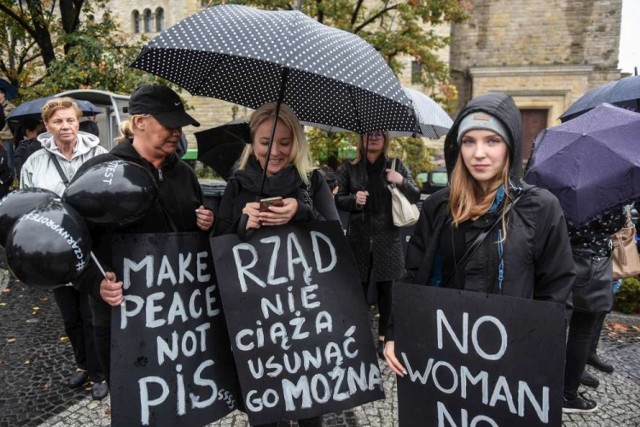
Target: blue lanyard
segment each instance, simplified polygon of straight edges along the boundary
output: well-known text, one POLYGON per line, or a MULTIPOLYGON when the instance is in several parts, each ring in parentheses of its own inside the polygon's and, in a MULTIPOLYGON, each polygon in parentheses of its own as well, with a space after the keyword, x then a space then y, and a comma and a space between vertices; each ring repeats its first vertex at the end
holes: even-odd
POLYGON ((502 238, 502 231, 499 227, 497 231, 498 237, 498 254, 499 258, 498 277, 498 289, 500 294, 502 294, 502 287, 504 279, 504 260, 503 256, 504 254, 504 250, 502 238))

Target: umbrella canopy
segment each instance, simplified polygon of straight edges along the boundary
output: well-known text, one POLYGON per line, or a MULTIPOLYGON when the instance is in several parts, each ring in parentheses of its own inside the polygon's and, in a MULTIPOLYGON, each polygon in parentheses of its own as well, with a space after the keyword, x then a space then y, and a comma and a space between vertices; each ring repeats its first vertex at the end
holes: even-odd
POLYGON ((404 87, 403 90, 411 101, 415 113, 419 128, 419 132, 411 132, 391 131, 389 135, 393 137, 400 136, 412 136, 417 135, 426 137, 432 139, 437 139, 447 134, 453 123, 451 118, 433 99, 421 92, 408 88, 404 87))
MULTIPOLYGON (((41 110, 48 101, 57 97, 44 97, 25 102, 16 107, 7 118, 11 122, 19 122, 29 118, 36 119, 36 120, 41 119, 41 110)), ((84 116, 90 116, 100 114, 101 110, 90 101, 74 99, 80 108, 84 116)))
POLYGON ((361 133, 373 130, 395 130, 411 132, 415 129, 415 120, 410 104, 396 77, 380 55, 372 46, 356 35, 323 25, 298 11, 266 11, 238 5, 221 5, 205 9, 164 31, 146 45, 131 66, 151 73, 178 84, 194 95, 214 97, 255 109, 266 103, 280 100, 290 106, 301 121, 329 125, 361 133))
POLYGON ((17 91, 16 87, 11 84, 10 82, 3 78, 0 78, 0 88, 4 90, 5 94, 5 99, 7 100, 11 100, 17 97, 17 91))
MULTIPOLYGON (((404 87, 402 89, 410 100, 416 117, 418 128, 411 131, 392 131, 388 133, 392 137, 422 136, 432 139, 437 139, 447 134, 453 122, 450 116, 434 101, 428 96, 418 91, 404 87)), ((303 121, 303 125, 316 127, 329 132, 349 132, 349 130, 333 126, 329 126, 316 123, 312 123, 303 121)))
POLYGON ((558 198, 568 221, 575 225, 582 225, 613 209, 627 204, 640 198, 640 114, 605 103, 570 121, 543 131, 537 138, 532 160, 533 166, 529 169, 524 178, 526 182, 548 189, 558 198))
POLYGON ((607 103, 611 104, 634 111, 640 112, 640 76, 634 75, 612 82, 599 86, 588 92, 571 105, 560 117, 561 121, 565 122, 579 116, 603 103, 607 103))
POLYGON ((240 156, 246 145, 251 143, 250 129, 247 121, 243 119, 238 119, 223 125, 212 128, 207 130, 195 132, 195 135, 198 147, 198 160, 210 167, 226 181, 231 175, 233 166, 240 156))

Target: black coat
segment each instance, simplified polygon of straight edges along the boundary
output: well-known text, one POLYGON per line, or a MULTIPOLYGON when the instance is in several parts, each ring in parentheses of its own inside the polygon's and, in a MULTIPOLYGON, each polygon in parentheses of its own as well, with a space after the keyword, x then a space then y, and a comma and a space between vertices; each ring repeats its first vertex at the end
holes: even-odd
POLYGON ((227 183, 216 217, 214 235, 237 233, 242 211, 247 203, 257 201, 261 197, 272 197, 295 198, 299 201, 298 210, 291 222, 297 222, 317 220, 322 221, 340 221, 331 192, 319 170, 315 170, 311 173, 309 186, 305 185, 294 168, 290 166, 273 177, 267 179, 260 196, 260 185, 262 177, 262 169, 253 157, 243 170, 237 170, 227 183))
MULTIPOLYGON (((174 154, 169 157, 161 169, 157 169, 149 162, 140 156, 129 140, 117 145, 108 153, 97 156, 85 162, 74 176, 74 180, 81 176, 89 167, 100 163, 120 159, 140 164, 152 173, 158 185, 158 201, 143 218, 132 224, 107 228, 93 225, 90 229, 93 243, 93 251, 106 269, 111 270, 108 266, 111 260, 111 239, 114 234, 145 233, 157 233, 177 231, 199 231, 196 222, 196 208, 203 204, 202 191, 193 169, 174 154)), ((92 261, 73 285, 88 291, 92 297, 91 303, 94 324, 103 327, 110 327, 110 319, 111 307, 99 296, 99 285, 103 278, 100 272, 92 261)), ((116 208, 108 206, 104 209, 116 208)))
MULTIPOLYGON (((509 213, 506 240, 504 244, 504 279, 502 291, 503 295, 567 304, 574 277, 574 267, 566 223, 562 210, 556 198, 547 190, 526 185, 521 196, 509 213)), ((430 283, 434 270, 436 254, 439 250, 440 238, 444 228, 451 226, 447 215, 442 214, 448 204, 449 188, 438 191, 423 203, 421 215, 409 244, 405 266, 407 282, 425 285, 430 283)), ((490 293, 498 293, 494 279, 498 267, 495 258, 496 240, 492 234, 485 239, 475 254, 468 262, 464 270, 465 289, 490 293)), ((476 221, 474 226, 483 229, 493 222, 492 216, 486 215, 476 221)), ((466 235, 468 245, 477 233, 470 232, 466 235)), ((457 287, 456 281, 451 281, 449 287, 457 287)))
MULTIPOLYGON (((337 183, 339 189, 335 199, 338 208, 345 211, 350 212, 347 234, 349 244, 357 264, 361 282, 367 282, 372 263, 374 276, 376 281, 387 281, 401 278, 403 273, 404 259, 403 244, 401 240, 400 229, 394 225, 391 210, 391 198, 388 190, 384 195, 384 199, 380 204, 383 208, 379 213, 369 214, 366 209, 362 210, 356 206, 356 192, 366 189, 368 184, 367 161, 363 160, 356 164, 344 163, 338 172, 337 183)), ((398 158, 396 169, 404 178, 404 184, 399 188, 411 203, 416 203, 420 197, 419 189, 412 178, 409 170, 398 158)), ((386 173, 382 170, 379 179, 387 186, 386 173)), ((391 161, 387 160, 387 168, 391 168, 391 161)))

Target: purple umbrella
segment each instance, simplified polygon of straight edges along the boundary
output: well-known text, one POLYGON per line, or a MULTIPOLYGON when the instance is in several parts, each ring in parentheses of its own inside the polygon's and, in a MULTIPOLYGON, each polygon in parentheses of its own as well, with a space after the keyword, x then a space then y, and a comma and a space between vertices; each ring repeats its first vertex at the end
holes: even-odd
POLYGON ((558 198, 568 221, 575 225, 583 224, 617 207, 627 204, 640 198, 640 114, 605 103, 570 121, 543 131, 536 140, 531 167, 524 177, 526 182, 548 189, 558 198))

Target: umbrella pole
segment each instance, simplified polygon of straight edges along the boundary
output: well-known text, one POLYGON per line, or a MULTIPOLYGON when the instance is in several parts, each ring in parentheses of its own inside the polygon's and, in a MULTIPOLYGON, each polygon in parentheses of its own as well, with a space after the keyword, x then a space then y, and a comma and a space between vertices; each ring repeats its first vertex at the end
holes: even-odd
POLYGON ((263 174, 261 180, 259 196, 261 199, 263 195, 263 188, 266 177, 267 170, 272 146, 278 119, 279 115, 280 107, 282 103, 284 97, 284 93, 286 86, 289 71, 288 68, 283 68, 282 73, 282 77, 280 89, 275 111, 271 133, 268 146, 268 150, 266 154, 265 161, 265 165, 263 169, 263 174))

